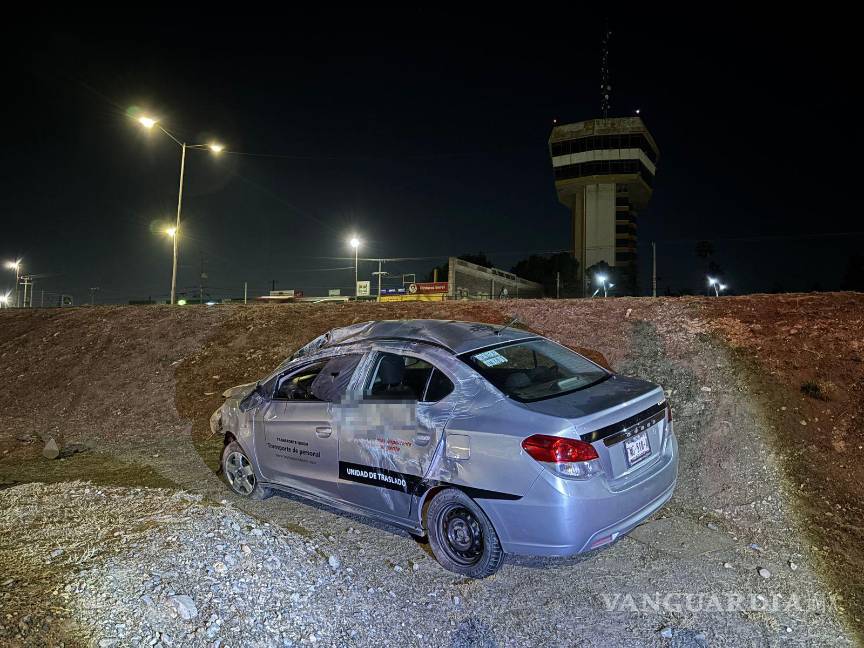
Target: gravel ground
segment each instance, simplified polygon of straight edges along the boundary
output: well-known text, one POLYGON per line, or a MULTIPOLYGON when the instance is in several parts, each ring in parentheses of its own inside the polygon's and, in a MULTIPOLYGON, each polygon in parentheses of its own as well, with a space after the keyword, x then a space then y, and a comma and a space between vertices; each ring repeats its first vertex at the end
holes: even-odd
MULTIPOLYGON (((8 577, 2 594, 6 609, 19 609, 18 592, 40 575, 49 607, 68 620, 61 629, 73 642, 106 646, 290 646, 298 644, 345 645, 356 632, 347 618, 339 618, 340 599, 358 586, 352 568, 342 569, 337 558, 323 553, 317 544, 251 517, 226 504, 208 504, 198 495, 154 489, 97 487, 85 482, 25 485, 0 492, 0 534, 7 538, 17 537, 18 543, 0 545, 0 551, 13 553, 19 569, 8 577)), ((0 628, 0 636, 9 641, 40 644, 53 623, 31 612, 28 620, 0 628)))

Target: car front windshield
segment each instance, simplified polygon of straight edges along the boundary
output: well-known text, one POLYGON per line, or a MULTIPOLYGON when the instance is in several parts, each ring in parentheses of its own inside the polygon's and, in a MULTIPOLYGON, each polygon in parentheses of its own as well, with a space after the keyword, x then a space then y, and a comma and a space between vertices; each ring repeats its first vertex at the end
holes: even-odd
POLYGON ((461 356, 465 361, 496 387, 507 395, 519 401, 533 401, 557 396, 593 385, 609 376, 608 372, 585 358, 555 343, 541 339, 504 345, 461 356))

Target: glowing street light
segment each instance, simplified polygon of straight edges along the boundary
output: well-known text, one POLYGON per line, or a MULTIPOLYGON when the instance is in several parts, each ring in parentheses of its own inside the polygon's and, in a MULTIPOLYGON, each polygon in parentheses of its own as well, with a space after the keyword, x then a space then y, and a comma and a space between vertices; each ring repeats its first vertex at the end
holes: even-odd
MULTIPOLYGON (((602 275, 596 275, 595 280, 596 282, 601 285, 604 293, 604 298, 608 297, 608 289, 614 288, 614 284, 607 284, 608 276, 600 274, 602 275)), ((594 294, 596 295, 599 291, 599 288, 594 294)))
POLYGON ((0 295, 0 308, 7 307, 8 309, 8 305, 9 297, 10 293, 8 291, 7 293, 0 295))
POLYGON ((177 233, 179 232, 181 215, 186 153, 186 149, 206 149, 217 155, 224 151, 225 145, 213 142, 209 144, 188 144, 182 141, 162 126, 158 119, 146 116, 139 116, 136 121, 147 130, 151 130, 156 127, 172 139, 175 143, 181 147, 181 155, 180 174, 177 209, 176 226, 170 231, 165 231, 173 238, 173 252, 172 275, 170 298, 170 304, 175 304, 179 246, 177 233))
POLYGON ((15 307, 17 308, 19 305, 19 292, 20 272, 22 265, 21 259, 17 259, 14 261, 9 261, 4 264, 7 269, 15 270, 16 275, 15 286, 15 307))
POLYGON ((355 253, 355 300, 358 295, 358 261, 359 247, 361 242, 357 236, 353 236, 349 242, 350 246, 354 249, 355 253))
POLYGON ((710 296, 710 288, 713 287, 715 292, 715 296, 719 296, 719 293, 726 289, 728 286, 722 283, 717 279, 712 277, 708 277, 709 293, 710 296))
POLYGON ((176 234, 177 232, 177 228, 175 227, 169 227, 164 230, 164 231, 168 236, 173 238, 176 234))
POLYGON ((138 117, 138 121, 144 128, 151 129, 157 124, 158 120, 156 119, 145 116, 138 117))

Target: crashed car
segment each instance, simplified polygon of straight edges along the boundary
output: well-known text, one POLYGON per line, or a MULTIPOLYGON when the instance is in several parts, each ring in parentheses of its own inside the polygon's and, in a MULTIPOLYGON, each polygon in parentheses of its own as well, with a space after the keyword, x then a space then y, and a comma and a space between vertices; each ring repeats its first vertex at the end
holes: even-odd
POLYGON ((262 380, 225 391, 226 402, 211 416, 211 428, 226 439, 221 461, 222 475, 235 494, 252 499, 267 498, 275 490, 294 493, 345 511, 373 517, 428 539, 435 557, 446 569, 478 579, 497 572, 506 553, 564 557, 608 545, 656 511, 671 497, 677 478, 678 453, 670 405, 657 384, 616 374, 548 338, 508 326, 441 320, 371 321, 333 330, 311 341, 262 380))

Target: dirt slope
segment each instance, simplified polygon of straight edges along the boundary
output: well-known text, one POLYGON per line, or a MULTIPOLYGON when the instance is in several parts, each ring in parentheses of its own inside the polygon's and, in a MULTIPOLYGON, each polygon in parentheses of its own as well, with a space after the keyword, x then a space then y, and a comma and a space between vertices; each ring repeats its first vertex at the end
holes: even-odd
MULTIPOLYGON (((429 587, 458 592, 466 604, 453 630, 511 646, 546 636, 542 620, 524 608, 517 629, 501 609, 520 605, 510 588, 549 602, 543 610, 560 626, 547 640, 579 636, 589 643, 645 645, 663 640, 656 632, 664 624, 675 626, 679 645, 699 645, 706 631, 713 645, 774 644, 781 640, 818 645, 848 641, 833 619, 834 610, 786 615, 770 612, 668 614, 663 616, 603 611, 600 599, 610 591, 723 591, 839 594, 847 628, 861 629, 864 610, 862 511, 860 500, 864 374, 864 295, 826 294, 721 298, 636 299, 418 304, 314 305, 199 308, 127 307, 0 313, 0 484, 85 478, 120 485, 179 486, 217 498, 227 496, 211 473, 219 443, 208 442, 206 422, 226 387, 260 377, 299 346, 328 328, 365 320, 406 317, 436 317, 504 323, 517 315, 526 325, 569 345, 596 350, 617 370, 658 380, 671 394, 682 451, 681 483, 666 516, 596 556, 574 561, 545 562, 515 559, 496 577, 482 583, 460 584, 430 569, 429 587), (53 463, 39 457, 43 439, 50 435, 62 442, 88 444, 96 449, 53 463), (591 574, 596 582, 580 594, 556 590, 563 571, 579 582, 591 574), (582 616, 582 631, 553 602, 561 599, 582 616), (773 579, 763 583, 754 570, 769 564, 773 579), (583 628, 591 623, 609 626, 593 638, 583 628)), ((281 498, 245 509, 290 530, 333 537, 344 547, 344 517, 281 498)), ((362 547, 379 547, 373 554, 416 558, 411 543, 394 546, 390 533, 372 524, 360 538, 362 547)), ((387 581, 393 575, 370 564, 368 577, 387 581)))

